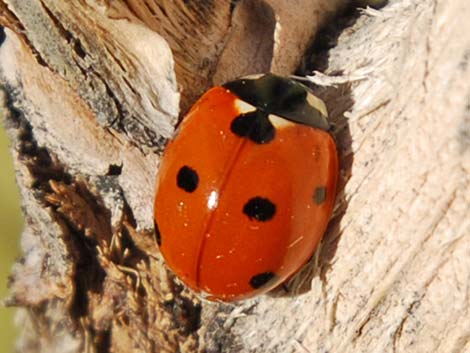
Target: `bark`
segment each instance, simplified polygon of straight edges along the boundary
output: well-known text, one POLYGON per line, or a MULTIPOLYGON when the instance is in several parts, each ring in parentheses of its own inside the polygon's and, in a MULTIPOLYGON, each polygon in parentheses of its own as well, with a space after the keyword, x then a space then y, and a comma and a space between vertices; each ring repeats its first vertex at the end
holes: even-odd
POLYGON ((379 10, 368 9, 332 19, 332 13, 343 6, 343 2, 305 0, 288 3, 281 1, 118 1, 0 0, 0 22, 7 36, 0 48, 0 74, 5 125, 9 134, 27 223, 22 236, 23 258, 13 267, 8 304, 20 307, 17 320, 22 329, 17 346, 23 352, 470 352, 470 36, 470 6, 466 0, 391 1, 379 10), (340 189, 335 213, 323 242, 310 263, 281 290, 244 302, 229 304, 203 302, 177 281, 166 268, 154 240, 152 225, 153 185, 160 155, 178 120, 179 111, 185 111, 199 94, 212 84, 255 71, 294 72, 318 28, 330 19, 330 25, 307 56, 308 67, 318 70, 307 77, 317 85, 317 93, 325 100, 335 127, 341 165, 340 189))

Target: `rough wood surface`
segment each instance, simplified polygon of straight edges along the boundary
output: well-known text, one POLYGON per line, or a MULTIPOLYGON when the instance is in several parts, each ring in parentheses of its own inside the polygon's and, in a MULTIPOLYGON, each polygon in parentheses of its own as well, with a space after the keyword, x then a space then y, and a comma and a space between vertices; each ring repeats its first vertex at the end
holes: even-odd
MULTIPOLYGON (((335 123, 342 170, 336 212, 323 242, 312 261, 288 284, 289 292, 280 291, 245 302, 230 304, 202 302, 179 284, 166 269, 154 241, 152 231, 153 184, 161 149, 177 123, 179 106, 184 110, 204 88, 231 75, 229 62, 237 62, 229 43, 236 38, 250 44, 247 36, 265 35, 253 62, 283 73, 292 72, 319 25, 343 2, 295 1, 294 10, 283 16, 282 1, 199 2, 181 1, 118 1, 0 0, 0 23, 6 27, 6 39, 0 49, 0 70, 5 124, 10 135, 27 223, 22 238, 23 258, 14 266, 8 303, 20 307, 18 322, 23 330, 18 342, 18 352, 353 352, 470 352, 470 36, 470 6, 466 0, 391 1, 381 10, 363 10, 351 16, 335 19, 322 44, 314 47, 313 67, 322 72, 309 75, 328 107, 335 123), (242 16, 250 6, 267 15, 256 27, 242 16), (292 13, 305 13, 300 21, 287 20, 292 13), (286 40, 280 35, 279 26, 291 33, 286 40)), ((248 44, 239 54, 246 59, 251 51, 248 44)), ((240 67, 236 73, 253 69, 240 67)))

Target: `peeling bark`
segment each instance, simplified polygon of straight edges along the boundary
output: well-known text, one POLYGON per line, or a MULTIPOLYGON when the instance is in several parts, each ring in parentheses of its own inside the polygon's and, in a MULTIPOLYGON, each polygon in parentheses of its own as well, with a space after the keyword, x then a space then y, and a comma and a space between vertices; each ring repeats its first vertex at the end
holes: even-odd
POLYGON ((418 3, 396 0, 379 10, 367 9, 332 20, 333 13, 345 5, 343 1, 275 1, 206 1, 122 0, 116 1, 0 0, 0 24, 5 27, 6 38, 0 48, 0 77, 5 125, 10 136, 26 219, 22 240, 23 258, 13 267, 8 304, 20 307, 18 319, 23 330, 17 344, 20 352, 371 352, 470 352, 470 220, 470 37, 470 7, 465 0, 447 1, 426 0, 418 3), (335 214, 320 248, 307 266, 287 284, 288 292, 279 289, 268 295, 234 304, 204 302, 180 284, 166 268, 156 245, 152 228, 153 185, 161 151, 177 123, 179 110, 185 111, 201 92, 212 84, 265 69, 287 75, 295 71, 321 24, 331 21, 306 58, 308 68, 323 72, 305 72, 330 111, 341 160, 340 190, 335 214))

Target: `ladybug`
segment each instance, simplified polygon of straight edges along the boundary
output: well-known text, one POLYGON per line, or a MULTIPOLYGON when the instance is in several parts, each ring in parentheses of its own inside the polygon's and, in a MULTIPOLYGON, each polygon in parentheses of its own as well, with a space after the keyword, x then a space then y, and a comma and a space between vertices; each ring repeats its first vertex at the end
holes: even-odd
POLYGON ((269 291, 293 275, 313 254, 325 231, 334 206, 338 175, 338 161, 335 143, 330 134, 325 104, 305 86, 295 81, 272 74, 265 74, 243 78, 210 89, 192 107, 177 130, 174 139, 168 143, 159 167, 154 208, 156 239, 166 263, 185 284, 204 297, 211 300, 230 301, 244 299, 269 291))

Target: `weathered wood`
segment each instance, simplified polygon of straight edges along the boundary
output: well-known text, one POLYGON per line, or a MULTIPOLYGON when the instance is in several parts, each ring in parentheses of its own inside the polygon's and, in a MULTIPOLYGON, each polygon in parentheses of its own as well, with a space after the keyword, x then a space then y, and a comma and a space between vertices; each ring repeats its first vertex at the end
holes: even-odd
POLYGON ((315 50, 315 67, 324 71, 309 78, 323 87, 316 90, 325 100, 335 123, 342 170, 336 213, 323 242, 311 263, 287 285, 290 289, 233 305, 202 302, 177 282, 166 269, 154 241, 152 231, 153 184, 160 152, 176 124, 180 103, 183 110, 211 83, 266 68, 285 74, 293 71, 318 27, 342 2, 303 0, 284 8, 284 1, 123 1, 0 0, 0 23, 6 27, 7 38, 0 48, 0 71, 6 127, 12 139, 16 167, 27 223, 22 238, 23 258, 13 269, 10 304, 22 307, 18 319, 23 329, 17 345, 20 352, 401 352, 470 352, 470 65, 470 7, 465 0, 447 1, 425 0, 418 3, 396 0, 380 10, 365 10, 348 19, 339 19, 326 38, 331 47, 315 50), (264 22, 252 23, 253 14, 265 14, 264 22))

